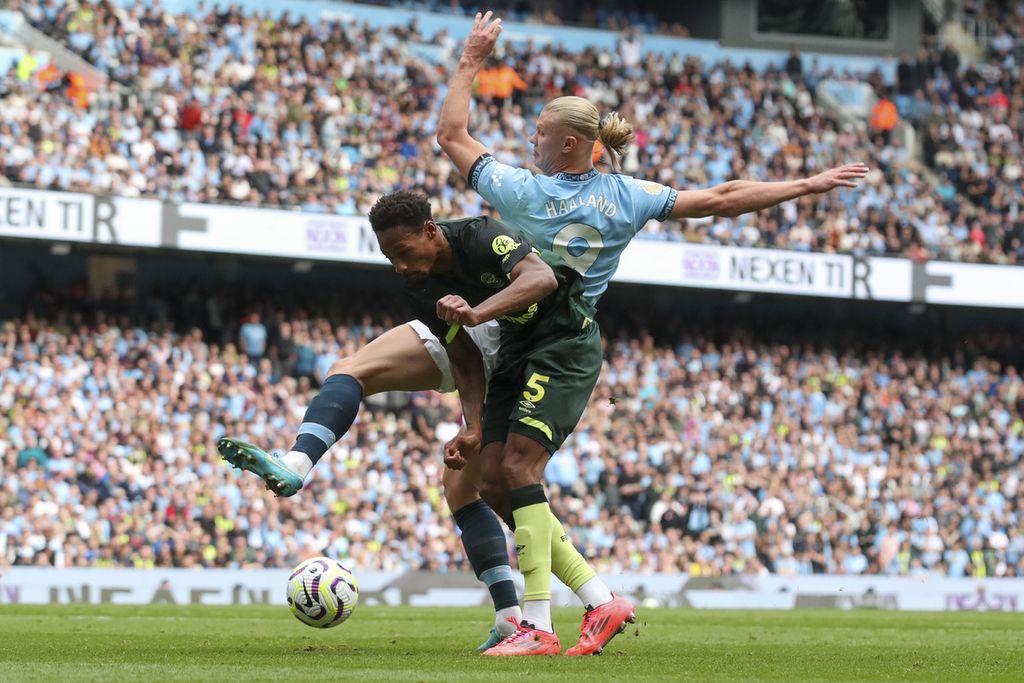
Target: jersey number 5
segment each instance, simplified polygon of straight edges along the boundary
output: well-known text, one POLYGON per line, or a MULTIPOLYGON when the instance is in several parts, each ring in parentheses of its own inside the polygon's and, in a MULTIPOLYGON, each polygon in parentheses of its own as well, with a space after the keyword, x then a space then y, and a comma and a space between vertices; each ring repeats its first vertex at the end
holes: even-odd
POLYGON ((525 399, 534 403, 538 402, 543 399, 545 393, 545 389, 542 385, 550 381, 550 377, 534 372, 526 384, 529 391, 523 391, 523 395, 525 399))
POLYGON ((556 234, 553 240, 553 251, 560 256, 570 265, 581 274, 585 275, 595 262, 604 245, 602 236, 598 230, 591 226, 579 223, 575 223, 566 226, 556 234))

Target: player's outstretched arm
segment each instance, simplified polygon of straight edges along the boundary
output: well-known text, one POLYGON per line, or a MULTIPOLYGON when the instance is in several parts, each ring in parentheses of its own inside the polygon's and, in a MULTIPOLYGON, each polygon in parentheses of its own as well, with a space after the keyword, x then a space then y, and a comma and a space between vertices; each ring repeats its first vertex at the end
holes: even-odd
POLYGON ((486 386, 484 367, 480 351, 463 329, 459 329, 454 338, 445 348, 451 362, 453 376, 463 410, 464 425, 457 435, 444 445, 444 461, 449 468, 458 470, 465 466, 466 462, 478 453, 482 436, 482 417, 486 386))
POLYGON ((510 273, 511 284, 483 301, 475 307, 471 307, 462 297, 455 295, 447 295, 437 302, 437 316, 449 324, 457 323, 466 326, 472 326, 526 309, 556 290, 559 284, 551 267, 535 254, 530 253, 517 263, 510 273))
POLYGON ((707 189, 688 191, 679 191, 669 217, 677 219, 716 216, 731 217, 771 207, 783 202, 807 195, 823 193, 842 187, 856 187, 858 180, 864 178, 868 170, 867 165, 856 163, 834 168, 809 178, 794 181, 774 182, 763 182, 735 180, 707 189))
POLYGON ((469 109, 473 82, 493 49, 501 32, 501 18, 491 21, 492 11, 484 14, 477 13, 472 29, 466 40, 458 67, 449 85, 449 90, 440 113, 436 138, 438 143, 453 162, 463 177, 467 177, 474 162, 489 150, 470 135, 468 128, 469 120, 469 109))

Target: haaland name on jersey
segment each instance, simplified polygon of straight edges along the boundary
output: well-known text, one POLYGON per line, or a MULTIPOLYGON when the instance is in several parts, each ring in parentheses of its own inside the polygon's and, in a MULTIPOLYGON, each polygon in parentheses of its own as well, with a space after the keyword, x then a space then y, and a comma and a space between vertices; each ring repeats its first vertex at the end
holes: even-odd
POLYGON ((666 220, 671 213, 677 194, 674 189, 658 183, 592 169, 584 173, 557 173, 550 176, 535 175, 526 169, 513 167, 499 162, 492 155, 484 154, 474 164, 469 175, 471 186, 500 213, 504 220, 526 234, 538 247, 553 251, 584 276, 585 297, 592 303, 597 302, 617 268, 620 256, 637 232, 650 220, 666 220))
POLYGON ((571 211, 580 208, 593 207, 597 208, 598 212, 608 217, 614 217, 617 212, 617 207, 614 202, 609 201, 603 196, 599 196, 591 194, 585 198, 580 197, 578 203, 576 197, 572 197, 567 201, 563 199, 557 204, 553 201, 546 203, 544 206, 547 216, 552 218, 569 213, 571 211))

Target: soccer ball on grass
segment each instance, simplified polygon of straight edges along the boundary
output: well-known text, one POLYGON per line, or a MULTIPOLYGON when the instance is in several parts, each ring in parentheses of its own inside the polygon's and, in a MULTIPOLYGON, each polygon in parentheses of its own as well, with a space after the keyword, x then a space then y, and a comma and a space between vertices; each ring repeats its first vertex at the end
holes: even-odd
POLYGON ((335 560, 325 557, 314 557, 301 562, 292 572, 288 581, 288 604, 293 614, 302 622, 315 628, 330 628, 341 624, 350 616, 358 601, 358 590, 356 578, 347 568, 335 560))

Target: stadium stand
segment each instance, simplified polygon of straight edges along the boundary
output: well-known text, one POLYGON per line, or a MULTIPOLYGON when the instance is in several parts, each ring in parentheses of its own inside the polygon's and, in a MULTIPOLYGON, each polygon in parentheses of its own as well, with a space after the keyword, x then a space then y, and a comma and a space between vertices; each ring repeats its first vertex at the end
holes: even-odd
MULTIPOLYGON (((601 571, 666 571, 711 576, 739 573, 1024 576, 1024 379, 1003 352, 1020 347, 1020 337, 974 335, 927 351, 904 349, 897 339, 843 331, 837 339, 736 330, 622 336, 608 327, 607 366, 582 426, 547 470, 559 514, 601 571)), ((0 455, 6 476, 0 489, 0 561, 23 565, 284 567, 320 551, 348 559, 363 569, 467 569, 440 494, 440 445, 457 426, 457 402, 429 392, 371 402, 298 499, 274 499, 253 477, 237 475, 216 458, 213 443, 224 433, 248 435, 272 447, 286 447, 315 385, 332 362, 402 319, 399 312, 301 311, 284 303, 194 290, 141 313, 127 300, 77 295, 33 299, 3 320, 0 335, 0 455)), ((452 50, 445 36, 421 36, 408 26, 379 31, 359 24, 246 15, 235 9, 195 16, 167 14, 156 6, 19 0, 9 4, 130 91, 126 107, 100 106, 69 74, 25 61, 3 73, 0 165, 8 181, 39 187, 206 202, 219 201, 350 215, 363 214, 378 194, 400 186, 424 189, 443 216, 479 213, 486 208, 433 146, 433 130, 448 71, 400 48, 409 39, 452 50)), ((506 62, 529 86, 501 103, 480 98, 471 127, 505 161, 524 163, 526 134, 537 104, 553 94, 580 93, 628 115, 640 133, 625 170, 678 185, 701 186, 733 178, 780 179, 856 159, 876 168, 862 188, 744 218, 648 225, 642 238, 1005 263, 1024 257, 1020 162, 1024 111, 1018 51, 999 35, 982 65, 954 63, 950 52, 933 48, 902 64, 891 83, 878 72, 870 77, 880 93, 891 85, 898 114, 921 134, 933 180, 877 137, 824 111, 815 86, 830 74, 800 61, 784 71, 658 56, 637 64, 628 53, 511 48, 506 62)), ((1007 36, 1020 37, 1020 17, 1005 22, 1007 36)))
MULTIPOLYGON (((726 328, 720 334, 671 331, 659 340, 637 329, 628 336, 609 331, 606 368, 583 421, 571 441, 553 457, 547 472, 554 499, 571 532, 603 571, 677 571, 704 576, 756 572, 976 576, 1024 575, 1024 464, 1024 381, 1015 366, 998 361, 1004 351, 1020 347, 1020 337, 974 335, 954 350, 903 351, 898 341, 846 333, 812 343, 799 333, 770 336, 726 328)), ((0 460, 8 473, 0 495, 0 553, 9 563, 67 566, 289 566, 307 555, 327 552, 365 569, 460 570, 466 566, 440 494, 440 446, 457 429, 458 401, 432 393, 388 396, 368 407, 297 499, 275 499, 255 477, 240 476, 217 459, 213 444, 223 433, 244 434, 274 447, 288 447, 316 381, 332 362, 401 318, 324 308, 300 313, 273 296, 239 300, 194 290, 159 304, 159 316, 135 312, 121 300, 87 296, 35 298, 23 314, 5 321, 0 332, 0 460)))
MULTIPOLYGON (((0 130, 0 165, 9 181, 40 186, 199 201, 227 201, 351 215, 363 213, 376 195, 396 186, 423 188, 442 216, 478 214, 484 207, 433 145, 433 129, 448 70, 419 60, 399 42, 432 41, 452 52, 450 37, 423 37, 407 26, 378 31, 360 24, 246 15, 236 8, 199 17, 171 15, 140 5, 125 11, 108 2, 71 4, 26 2, 18 3, 33 24, 65 39, 68 45, 138 95, 129 108, 102 112, 76 107, 72 97, 20 77, 14 67, 3 77, 4 103, 13 116, 0 130)), ((685 187, 700 187, 734 178, 784 179, 847 161, 864 161, 876 169, 860 190, 793 203, 749 217, 647 225, 642 238, 977 262, 1016 263, 1024 253, 1024 214, 1019 209, 1024 192, 1020 170, 1024 94, 1017 64, 1010 52, 981 66, 961 65, 948 50, 927 50, 895 69, 898 81, 875 71, 868 79, 881 95, 891 86, 902 117, 916 126, 937 179, 915 168, 905 151, 826 111, 816 100, 816 85, 833 73, 798 60, 785 70, 756 71, 744 66, 652 54, 640 65, 627 50, 576 53, 511 45, 505 61, 530 85, 500 106, 489 96, 479 99, 470 128, 506 162, 527 163, 525 139, 537 104, 558 93, 584 94, 609 109, 618 106, 638 127, 638 143, 625 161, 625 171, 685 187)))

